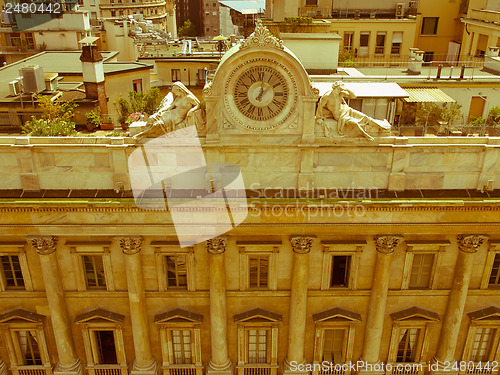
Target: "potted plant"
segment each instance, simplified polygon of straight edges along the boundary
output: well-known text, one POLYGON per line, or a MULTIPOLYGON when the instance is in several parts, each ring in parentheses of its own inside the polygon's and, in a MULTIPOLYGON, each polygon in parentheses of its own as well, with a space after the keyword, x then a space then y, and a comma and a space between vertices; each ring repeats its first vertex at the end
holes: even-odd
POLYGON ((101 124, 101 119, 99 113, 96 111, 91 111, 85 114, 86 118, 86 122, 87 130, 91 132, 96 130, 101 124))
POLYGON ((101 124, 100 126, 101 130, 112 130, 114 129, 114 125, 112 119, 108 116, 105 116, 101 117, 101 124))
POLYGON ((138 121, 143 117, 143 113, 141 112, 135 112, 130 114, 122 125, 123 130, 127 130, 132 123, 138 121))

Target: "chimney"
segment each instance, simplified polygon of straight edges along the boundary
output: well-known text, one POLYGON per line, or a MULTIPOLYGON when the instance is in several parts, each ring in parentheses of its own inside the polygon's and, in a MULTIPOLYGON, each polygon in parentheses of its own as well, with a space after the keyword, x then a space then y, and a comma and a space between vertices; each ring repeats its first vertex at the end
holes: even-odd
POLYGON ((82 63, 83 79, 85 87, 86 97, 88 99, 98 100, 99 108, 101 114, 107 114, 108 112, 105 88, 103 66, 103 58, 99 51, 97 46, 93 44, 99 37, 88 37, 81 40, 82 48, 82 52, 80 59, 82 63))
POLYGON ((421 72, 422 68, 424 51, 421 51, 417 49, 410 49, 410 56, 413 55, 413 57, 410 57, 410 60, 408 64, 408 73, 418 75, 422 73, 421 72))

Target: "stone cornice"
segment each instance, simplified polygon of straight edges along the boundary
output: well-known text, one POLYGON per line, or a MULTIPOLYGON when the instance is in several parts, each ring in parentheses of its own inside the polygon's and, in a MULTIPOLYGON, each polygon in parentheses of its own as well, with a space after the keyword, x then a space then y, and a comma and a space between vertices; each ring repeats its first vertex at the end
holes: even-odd
POLYGON ((54 236, 28 236, 26 239, 29 244, 34 247, 38 254, 43 255, 47 255, 51 254, 56 251, 58 241, 58 237, 54 236))
POLYGON ((392 254, 397 247, 404 241, 404 237, 399 235, 380 235, 375 237, 376 250, 381 253, 386 254, 392 254))
POLYGON ((487 241, 489 237, 488 235, 468 234, 461 234, 457 236, 457 241, 459 250, 465 253, 475 253, 481 245, 487 241))
POLYGON ((118 240, 123 253, 126 255, 133 255, 139 253, 141 250, 141 246, 143 242, 143 237, 141 236, 125 236, 123 237, 116 237, 117 241, 118 240))
POLYGON ((227 237, 225 236, 219 236, 214 238, 213 238, 206 241, 206 249, 209 254, 215 255, 224 253, 226 249, 227 243, 227 237))

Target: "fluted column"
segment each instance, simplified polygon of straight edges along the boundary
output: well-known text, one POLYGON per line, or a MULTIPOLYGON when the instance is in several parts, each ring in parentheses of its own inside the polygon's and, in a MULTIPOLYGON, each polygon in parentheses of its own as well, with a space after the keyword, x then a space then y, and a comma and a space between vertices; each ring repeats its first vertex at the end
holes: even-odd
POLYGON ((118 239, 122 250, 125 255, 126 273, 130 309, 135 355, 134 363, 132 367, 131 374, 149 374, 156 373, 156 362, 152 354, 145 291, 141 257, 140 255, 141 247, 143 241, 142 237, 123 237, 118 239))
POLYGON ((207 374, 232 374, 232 365, 228 355, 227 332, 226 288, 225 260, 224 254, 227 244, 227 237, 222 236, 206 240, 206 248, 209 254, 210 280, 210 317, 211 339, 211 359, 208 366, 207 374))
POLYGON ((437 372, 442 369, 441 362, 456 360, 455 355, 456 347, 468 291, 469 283, 472 271, 474 254, 482 244, 486 242, 489 237, 485 235, 457 235, 457 242, 459 251, 456 263, 452 285, 449 295, 440 335, 438 347, 434 361, 439 366, 437 372))
POLYGON ((375 242, 377 253, 373 279, 368 308, 368 312, 365 332, 362 359, 369 363, 375 363, 379 362, 379 358, 381 342, 384 320, 390 274, 390 268, 393 251, 400 245, 403 240, 403 236, 389 235, 375 237, 375 242))
POLYGON ((291 288, 290 309, 288 344, 288 350, 285 362, 284 374, 299 372, 290 370, 298 364, 305 363, 304 348, 305 342, 308 281, 309 255, 314 240, 314 236, 291 236, 290 240, 294 254, 293 257, 293 267, 291 288))
POLYGON ((76 353, 71 330, 71 323, 68 312, 62 284, 62 278, 59 270, 56 252, 58 237, 52 236, 32 236, 27 238, 28 243, 32 245, 40 256, 41 267, 46 291, 46 295, 50 312, 50 317, 54 333, 54 337, 57 349, 58 359, 58 363, 53 374, 62 375, 69 374, 73 375, 82 373, 82 365, 76 353))

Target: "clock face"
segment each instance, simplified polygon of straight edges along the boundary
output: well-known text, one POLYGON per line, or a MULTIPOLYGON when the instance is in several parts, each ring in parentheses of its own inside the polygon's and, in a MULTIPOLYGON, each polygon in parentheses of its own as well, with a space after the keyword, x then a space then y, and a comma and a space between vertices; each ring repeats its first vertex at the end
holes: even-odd
POLYGON ((233 94, 236 105, 239 111, 248 118, 252 120, 259 121, 269 120, 280 114, 288 100, 289 92, 287 83, 283 75, 272 67, 261 65, 252 67, 241 74, 237 79, 233 94))
POLYGON ((297 85, 290 70, 283 64, 275 60, 267 58, 255 58, 246 60, 234 68, 226 82, 226 95, 224 100, 226 111, 232 122, 254 131, 262 131, 276 128, 292 121, 297 110, 297 85))

